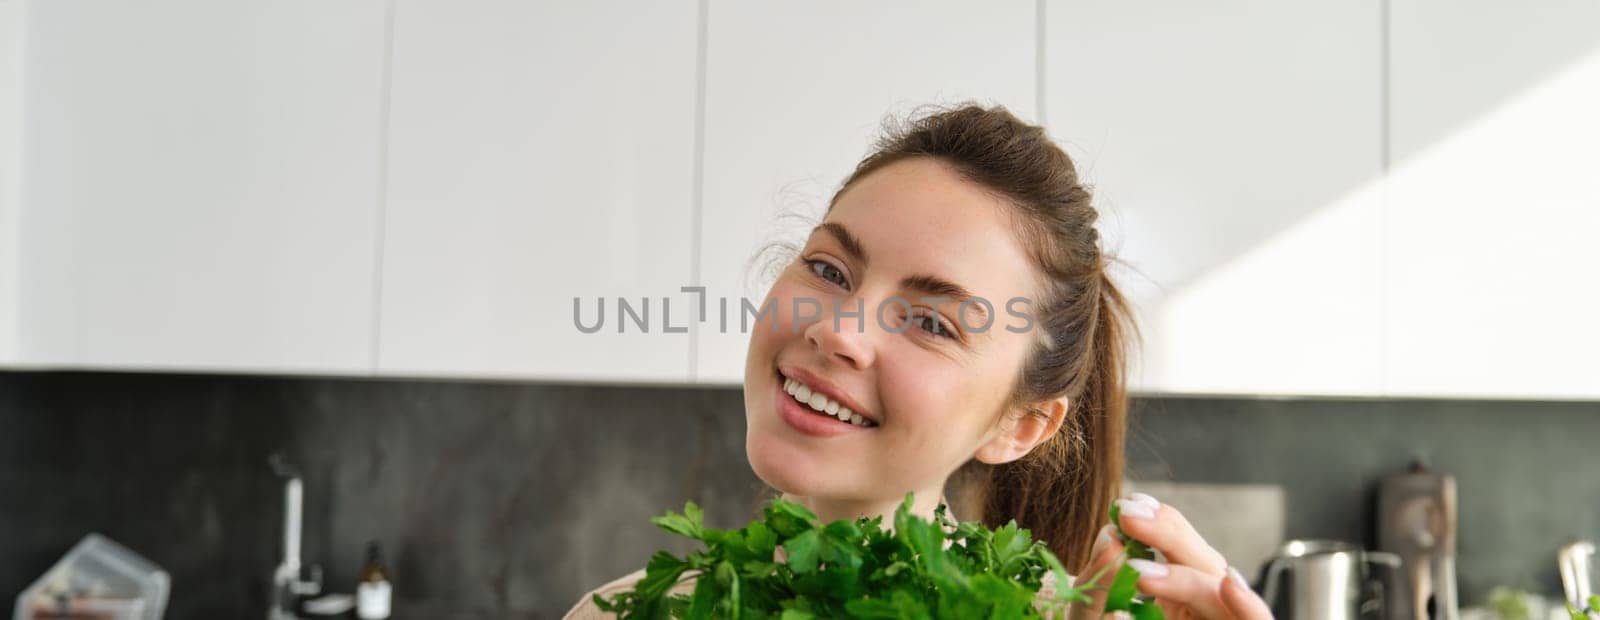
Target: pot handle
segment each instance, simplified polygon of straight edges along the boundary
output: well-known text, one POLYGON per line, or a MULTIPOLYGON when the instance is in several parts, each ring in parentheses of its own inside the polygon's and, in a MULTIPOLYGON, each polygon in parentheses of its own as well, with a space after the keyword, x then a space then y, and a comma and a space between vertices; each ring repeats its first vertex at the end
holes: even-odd
POLYGON ((1369 551, 1363 553, 1362 557, 1364 566, 1365 577, 1364 581, 1367 585, 1368 594, 1361 603, 1361 614, 1366 617, 1381 618, 1389 603, 1388 598, 1394 595, 1385 587, 1385 581, 1378 578, 1365 569, 1366 566, 1379 565, 1388 567, 1398 573, 1403 564, 1402 558, 1397 554, 1383 552, 1369 551))

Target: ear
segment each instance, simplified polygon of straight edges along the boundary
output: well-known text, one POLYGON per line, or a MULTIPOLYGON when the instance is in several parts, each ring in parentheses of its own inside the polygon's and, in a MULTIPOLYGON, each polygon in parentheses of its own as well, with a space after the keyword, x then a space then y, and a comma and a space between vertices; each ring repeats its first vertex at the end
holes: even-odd
POLYGON ((1053 436, 1064 422, 1070 404, 1066 396, 1038 403, 1035 408, 1047 415, 1041 416, 1028 411, 1000 428, 998 434, 978 449, 973 457, 981 462, 994 465, 1010 462, 1022 458, 1037 446, 1053 436))

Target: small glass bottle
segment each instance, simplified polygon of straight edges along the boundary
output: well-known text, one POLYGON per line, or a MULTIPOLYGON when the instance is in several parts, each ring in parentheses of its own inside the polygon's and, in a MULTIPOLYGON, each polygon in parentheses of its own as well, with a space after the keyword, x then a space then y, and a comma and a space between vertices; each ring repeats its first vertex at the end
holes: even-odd
POLYGON ((363 620, 383 620, 389 618, 391 613, 392 589, 387 569, 382 562, 380 549, 378 541, 370 541, 367 547, 367 562, 361 573, 356 589, 356 616, 363 620))

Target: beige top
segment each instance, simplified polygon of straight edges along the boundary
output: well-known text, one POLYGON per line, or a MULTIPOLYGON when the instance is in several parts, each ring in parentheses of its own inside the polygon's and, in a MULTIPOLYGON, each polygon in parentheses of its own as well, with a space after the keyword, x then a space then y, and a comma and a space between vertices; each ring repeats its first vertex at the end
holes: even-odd
MULTIPOLYGON (((585 594, 564 616, 565 620, 594 620, 612 618, 610 614, 599 609, 592 600, 592 596, 597 594, 607 599, 620 593, 632 589, 636 583, 645 576, 645 570, 641 569, 603 585, 585 594)), ((1036 596, 1036 605, 1045 606, 1055 598, 1055 581, 1053 573, 1046 573, 1041 582, 1041 587, 1036 596)), ((691 572, 668 592, 672 594, 691 594, 695 585, 694 572, 691 572)))

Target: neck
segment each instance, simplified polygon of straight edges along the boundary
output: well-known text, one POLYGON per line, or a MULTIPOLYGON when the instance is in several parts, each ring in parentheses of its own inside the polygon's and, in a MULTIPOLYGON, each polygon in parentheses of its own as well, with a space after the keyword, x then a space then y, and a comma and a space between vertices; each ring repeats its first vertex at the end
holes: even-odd
MULTIPOLYGON (((785 493, 783 499, 797 503, 810 509, 824 524, 839 520, 850 520, 860 517, 871 518, 881 515, 884 528, 893 528, 895 513, 904 501, 904 496, 871 500, 834 498, 818 496, 804 496, 785 493)), ((911 513, 932 522, 936 508, 941 502, 945 503, 941 486, 915 491, 911 513)))

